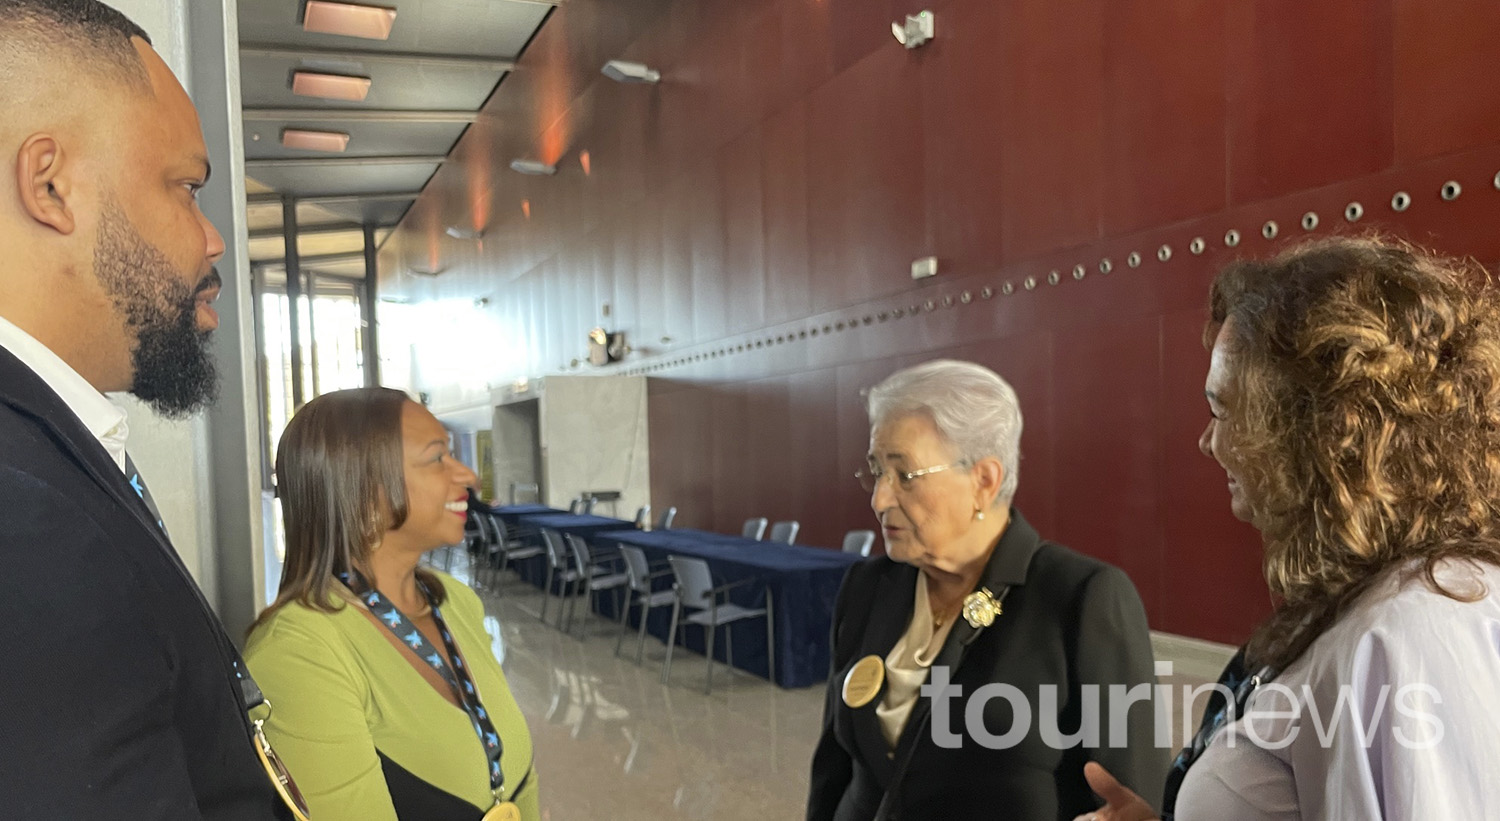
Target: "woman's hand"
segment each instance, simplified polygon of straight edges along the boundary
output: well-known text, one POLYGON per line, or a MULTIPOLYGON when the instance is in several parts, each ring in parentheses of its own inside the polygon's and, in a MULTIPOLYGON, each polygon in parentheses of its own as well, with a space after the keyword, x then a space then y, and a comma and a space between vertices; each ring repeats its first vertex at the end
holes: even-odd
POLYGON ((1098 811, 1077 816, 1073 821, 1158 821, 1157 814, 1146 801, 1123 785, 1101 765, 1095 762, 1085 764, 1084 774, 1090 788, 1107 803, 1098 811))

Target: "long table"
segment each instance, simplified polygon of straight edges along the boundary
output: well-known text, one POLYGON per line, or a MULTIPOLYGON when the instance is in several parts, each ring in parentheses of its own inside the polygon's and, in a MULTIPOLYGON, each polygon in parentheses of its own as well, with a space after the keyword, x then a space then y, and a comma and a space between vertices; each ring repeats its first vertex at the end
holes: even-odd
MULTIPOLYGON (((596 532, 591 538, 597 546, 628 545, 640 548, 652 562, 664 562, 669 555, 696 557, 707 561, 718 582, 727 583, 749 578, 759 581, 729 591, 729 600, 744 607, 765 607, 768 593, 773 604, 777 683, 783 687, 807 687, 826 679, 829 665, 831 620, 838 590, 849 567, 862 557, 823 548, 787 545, 698 530, 682 529, 661 531, 613 530, 596 532)), ((721 630, 733 629, 735 666, 764 678, 768 670, 767 641, 764 618, 743 620, 721 630)), ((646 629, 656 636, 667 641, 671 607, 659 607, 650 612, 646 629)), ((701 654, 705 648, 705 631, 695 625, 682 629, 688 647, 701 654)), ((608 596, 600 596, 597 605, 602 615, 615 613, 608 596)), ((722 634, 716 645, 716 658, 726 659, 726 643, 722 634)))

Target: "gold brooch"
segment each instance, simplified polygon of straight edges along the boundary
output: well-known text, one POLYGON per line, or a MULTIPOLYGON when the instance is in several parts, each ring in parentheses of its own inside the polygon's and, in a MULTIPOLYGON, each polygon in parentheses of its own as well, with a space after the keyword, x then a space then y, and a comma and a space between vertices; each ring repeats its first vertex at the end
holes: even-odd
POLYGON ((988 627, 993 623, 996 617, 1003 613, 1001 603, 995 599, 992 592, 987 588, 983 588, 970 594, 964 599, 962 612, 965 619, 972 628, 988 627))

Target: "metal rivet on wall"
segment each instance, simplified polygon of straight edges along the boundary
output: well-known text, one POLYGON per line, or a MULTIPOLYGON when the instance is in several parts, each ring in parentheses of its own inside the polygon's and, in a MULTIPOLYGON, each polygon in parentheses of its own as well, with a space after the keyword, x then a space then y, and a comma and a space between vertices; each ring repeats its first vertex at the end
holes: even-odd
POLYGON ((1446 201, 1452 201, 1457 199, 1460 195, 1462 191, 1461 185, 1456 181, 1449 181, 1444 184, 1441 190, 1441 196, 1446 201))
POLYGON ((1406 191, 1398 191, 1393 196, 1391 200, 1391 207, 1393 211, 1399 212, 1403 212, 1407 210, 1411 203, 1411 197, 1406 191))
POLYGON ((931 312, 935 310, 937 306, 936 300, 929 299, 924 302, 923 307, 927 312, 931 312))
POLYGON ((825 324, 822 329, 822 331, 825 335, 833 332, 833 329, 831 325, 825 324))
POLYGON ((1072 271, 1072 275, 1075 280, 1082 280, 1086 274, 1086 268, 1081 264, 1076 264, 1072 271))
POLYGON ((834 326, 835 330, 840 332, 845 329, 845 323, 842 321, 837 321, 834 326))
POLYGON ((903 308, 898 307, 892 310, 892 315, 894 318, 899 319, 903 317, 905 313, 903 308))
POLYGON ((1361 219, 1364 213, 1363 206, 1358 202, 1351 202, 1346 207, 1344 213, 1346 221, 1351 222, 1355 222, 1361 219))
POLYGON ((1023 283, 1026 290, 1034 290, 1037 284, 1035 276, 1027 276, 1023 283))
POLYGON ((1191 242, 1189 248, 1190 252, 1195 255, 1201 255, 1204 251, 1206 247, 1206 243, 1202 237, 1195 237, 1191 242))
POLYGON ((1057 285, 1060 281, 1060 275, 1058 271, 1054 270, 1048 274, 1047 280, 1050 285, 1057 285))
POLYGON ((1301 226, 1306 231, 1314 231, 1318 226, 1320 221, 1318 214, 1312 211, 1308 211, 1301 217, 1301 226))
POLYGON ((989 300, 994 296, 994 292, 993 288, 986 286, 980 290, 980 298, 984 300, 989 300))
POLYGON ((960 295, 959 299, 961 303, 966 305, 971 303, 973 298, 971 292, 965 289, 960 295))
POLYGON ((760 340, 756 340, 754 344, 755 348, 762 348, 764 343, 760 340))
POLYGON ((1268 240, 1276 238, 1279 233, 1279 225, 1273 220, 1268 220, 1263 226, 1261 232, 1264 238, 1268 240))
POLYGON ((1100 260, 1098 267, 1099 272, 1106 275, 1112 272, 1113 268, 1112 260, 1108 258, 1105 258, 1100 260))
POLYGON ((1127 257, 1127 265, 1131 268, 1138 268, 1142 260, 1140 253, 1132 251, 1127 257))
POLYGON ((1170 246, 1166 244, 1162 244, 1157 251, 1157 256, 1160 262, 1166 262, 1170 260, 1172 255, 1172 250, 1170 246))
POLYGON ((867 326, 870 325, 874 322, 874 318, 869 315, 865 315, 862 319, 863 324, 867 326))
POLYGON ((1014 291, 1014 285, 1008 281, 1003 284, 1002 289, 1002 293, 1005 295, 1011 295, 1014 291))
POLYGON ((776 344, 782 344, 786 341, 784 336, 778 336, 776 339, 776 344))
POLYGON ((886 322, 889 318, 889 313, 885 311, 882 311, 877 314, 878 321, 882 322, 886 322))
POLYGON ((1239 244, 1241 237, 1240 232, 1235 229, 1229 229, 1224 236, 1224 244, 1228 247, 1235 247, 1239 244))
POLYGON ((808 333, 805 329, 799 332, 798 337, 800 339, 805 339, 808 337, 808 333))
POLYGON ((945 307, 949 308, 953 307, 955 303, 953 295, 945 295, 943 298, 942 303, 945 307))
POLYGON ((920 308, 917 304, 913 304, 908 307, 907 311, 908 315, 912 316, 916 316, 919 312, 920 308))

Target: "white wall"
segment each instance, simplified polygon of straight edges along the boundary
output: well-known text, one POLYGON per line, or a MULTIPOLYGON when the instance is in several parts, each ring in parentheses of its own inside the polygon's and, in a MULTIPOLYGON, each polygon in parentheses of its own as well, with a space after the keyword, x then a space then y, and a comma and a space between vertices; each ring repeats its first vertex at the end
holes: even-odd
MULTIPOLYGON (((130 431, 128 450, 150 487, 177 550, 211 601, 216 600, 216 581, 208 535, 212 532, 211 507, 203 496, 208 468, 206 423, 201 417, 188 422, 172 423, 155 416, 148 407, 130 397, 117 395, 111 398, 128 410, 130 431)), ((186 0, 105 0, 124 13, 149 33, 159 53, 191 92, 187 63, 186 0)))
POLYGON ((227 253, 217 267, 225 283, 218 307, 222 322, 213 344, 223 378, 222 399, 213 411, 185 422, 167 422, 130 397, 114 397, 130 414, 129 451, 149 484, 177 551, 236 636, 264 598, 266 584, 260 490, 259 398, 255 381, 253 315, 251 306, 239 99, 239 72, 236 0, 104 0, 129 16, 149 33, 157 50, 197 103, 217 174, 199 201, 226 241, 227 253))

